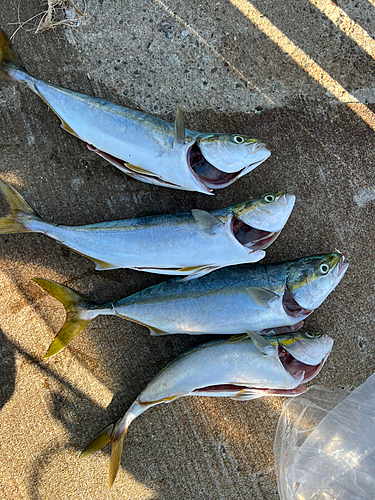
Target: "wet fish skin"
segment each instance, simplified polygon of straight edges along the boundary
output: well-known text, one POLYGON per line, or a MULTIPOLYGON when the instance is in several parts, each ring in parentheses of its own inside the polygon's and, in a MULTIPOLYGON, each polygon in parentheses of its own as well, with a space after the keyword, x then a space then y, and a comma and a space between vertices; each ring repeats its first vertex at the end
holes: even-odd
POLYGON ((49 280, 35 278, 36 282, 52 295, 63 303, 67 311, 66 321, 47 352, 46 357, 52 356, 64 348, 84 327, 90 320, 99 315, 115 315, 148 327, 153 335, 180 333, 193 335, 204 334, 224 334, 229 335, 295 325, 304 320, 329 294, 341 280, 348 266, 342 254, 324 254, 276 264, 253 264, 224 268, 209 274, 199 279, 183 283, 175 279, 152 286, 123 299, 108 304, 96 305, 86 298, 64 286, 49 280), (295 293, 305 301, 301 308, 294 298, 295 293), (308 294, 304 297, 303 292, 304 287, 308 287, 308 294), (308 296, 315 307, 309 308, 308 296), (300 267, 305 270, 301 279, 300 267), (313 295, 316 289, 319 300, 313 295), (324 275, 320 270, 323 265, 324 275), (304 282, 298 282, 303 278, 304 282))
MULTIPOLYGON (((318 356, 316 365, 309 366, 297 361, 296 368, 290 368, 295 362, 291 356, 285 365, 281 359, 277 338, 267 339, 270 349, 269 354, 265 356, 255 347, 249 338, 234 341, 228 340, 210 342, 197 347, 179 356, 158 373, 136 399, 122 419, 109 426, 88 444, 81 454, 81 458, 90 455, 107 444, 111 444, 111 455, 109 475, 109 488, 113 484, 118 470, 124 441, 128 427, 135 418, 153 406, 187 396, 230 397, 239 401, 250 400, 265 396, 295 396, 307 391, 300 384, 305 382, 305 368, 310 380, 319 373, 332 348, 333 341, 328 335, 310 334, 310 338, 304 338, 307 355, 311 349, 318 356)), ((302 339, 301 333, 289 335, 289 345, 302 339)))
POLYGON ((216 134, 185 130, 181 112, 178 108, 175 125, 144 113, 111 103, 107 101, 62 88, 31 76, 24 68, 20 59, 4 31, 0 29, 0 79, 14 80, 25 84, 45 102, 60 119, 64 129, 86 143, 89 149, 95 152, 130 176, 144 182, 172 188, 212 194, 212 189, 225 187, 250 171, 268 158, 270 153, 260 141, 240 134, 216 134), (210 160, 205 159, 204 155, 208 156, 210 160))
POLYGON ((267 194, 230 207, 211 211, 196 211, 174 214, 163 214, 82 226, 67 226, 48 223, 38 216, 16 190, 0 179, 0 191, 6 198, 10 206, 10 212, 7 216, 0 218, 0 235, 21 232, 39 232, 47 235, 95 262, 97 270, 128 268, 150 272, 175 275, 192 279, 203 275, 215 269, 234 264, 256 262, 265 256, 265 250, 277 237, 287 220, 294 206, 295 196, 280 192, 267 194), (242 227, 236 233, 234 227, 239 222, 248 232, 243 232, 241 241, 237 235, 242 227))

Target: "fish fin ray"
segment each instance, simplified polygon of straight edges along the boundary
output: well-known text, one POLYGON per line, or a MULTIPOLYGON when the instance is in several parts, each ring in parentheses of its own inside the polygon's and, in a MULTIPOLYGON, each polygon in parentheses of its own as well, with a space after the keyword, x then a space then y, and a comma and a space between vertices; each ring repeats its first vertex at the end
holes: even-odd
POLYGON ((91 319, 86 319, 81 317, 82 312, 95 306, 90 300, 80 294, 65 286, 57 283, 51 280, 40 278, 34 278, 34 281, 51 295, 63 304, 67 314, 65 323, 51 344, 45 356, 47 358, 55 355, 67 346, 80 332, 91 319))
POLYGON ((192 209, 191 212, 200 229, 204 232, 211 234, 216 234, 218 229, 222 227, 225 224, 221 220, 206 211, 198 209, 192 209))
POLYGON ((4 217, 0 218, 0 234, 7 234, 28 232, 31 231, 26 225, 28 220, 33 219, 41 220, 37 214, 28 204, 18 192, 18 191, 4 181, 0 179, 0 192, 2 193, 10 207, 10 213, 4 217))
POLYGON ((246 289, 248 294, 249 294, 256 304, 263 307, 269 307, 271 303, 279 298, 278 294, 275 293, 266 289, 259 287, 247 287, 246 289))
POLYGON ((178 105, 177 108, 175 122, 175 126, 174 131, 175 131, 173 147, 174 147, 179 144, 184 144, 185 142, 185 129, 184 125, 183 114, 181 109, 178 105))

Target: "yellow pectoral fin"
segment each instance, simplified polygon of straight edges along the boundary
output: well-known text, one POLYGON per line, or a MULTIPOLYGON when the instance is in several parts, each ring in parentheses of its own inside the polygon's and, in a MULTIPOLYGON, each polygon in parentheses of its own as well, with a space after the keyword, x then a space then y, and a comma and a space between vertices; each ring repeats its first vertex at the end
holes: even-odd
POLYGON ((137 173, 148 176, 154 176, 157 175, 153 173, 138 166, 132 165, 132 164, 125 161, 124 160, 124 165, 130 170, 136 173, 137 173))

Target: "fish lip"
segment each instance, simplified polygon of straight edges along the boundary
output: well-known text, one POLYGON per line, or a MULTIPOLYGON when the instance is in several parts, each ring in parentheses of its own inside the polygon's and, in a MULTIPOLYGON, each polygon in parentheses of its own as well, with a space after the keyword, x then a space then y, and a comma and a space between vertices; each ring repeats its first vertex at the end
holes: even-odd
POLYGON ((256 152, 257 149, 263 148, 268 155, 263 159, 254 162, 236 172, 232 173, 228 173, 221 170, 217 168, 213 165, 206 159, 198 145, 197 140, 195 140, 192 145, 188 148, 186 156, 187 165, 194 176, 206 189, 212 192, 212 189, 220 189, 224 188, 228 186, 234 182, 240 177, 249 171, 253 170, 259 165, 265 161, 271 154, 264 143, 258 143, 254 144, 255 150, 254 147, 252 153, 256 152), (226 176, 229 178, 224 182, 220 182, 206 179, 195 172, 194 167, 191 163, 191 157, 193 149, 197 149, 202 157, 209 166, 213 169, 221 173, 223 177, 226 176))

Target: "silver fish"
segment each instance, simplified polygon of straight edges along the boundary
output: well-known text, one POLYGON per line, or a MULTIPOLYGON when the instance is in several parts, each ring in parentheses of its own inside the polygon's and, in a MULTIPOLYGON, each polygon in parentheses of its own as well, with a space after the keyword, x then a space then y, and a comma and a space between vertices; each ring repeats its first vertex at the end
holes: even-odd
POLYGON ((35 278, 36 282, 52 295, 63 303, 67 312, 66 321, 49 348, 46 357, 53 356, 65 347, 84 327, 89 321, 99 315, 115 315, 148 327, 153 335, 161 335, 179 333, 195 335, 202 334, 236 334, 297 325, 311 314, 325 299, 341 280, 348 266, 341 254, 334 253, 303 258, 293 261, 270 265, 254 264, 224 268, 192 281, 182 283, 175 279, 147 288, 121 300, 101 305, 96 305, 86 298, 74 291, 50 280, 35 278))
POLYGON ((127 174, 144 182, 172 188, 211 194, 213 189, 224 188, 253 169, 268 158, 270 153, 262 142, 240 134, 203 133, 185 129, 181 110, 178 107, 175 125, 144 113, 76 92, 58 87, 33 77, 27 73, 6 34, 0 29, 0 78, 24 83, 44 101, 60 119, 64 129, 86 143, 89 148, 127 174))
POLYGON ((294 206, 295 196, 280 192, 264 195, 224 209, 208 211, 194 210, 185 213, 156 215, 82 226, 66 226, 49 223, 40 218, 15 189, 0 179, 0 189, 10 205, 10 214, 0 219, 0 234, 27 232, 40 232, 49 236, 95 262, 97 270, 127 268, 156 273, 186 276, 185 280, 199 277, 221 267, 243 263, 257 262, 265 256, 265 250, 277 237, 284 226, 294 206))
POLYGON ((311 380, 318 374, 332 349, 333 339, 327 335, 298 333, 289 336, 287 345, 283 344, 282 338, 264 340, 269 344, 269 353, 265 356, 257 349, 249 338, 237 340, 214 341, 197 347, 178 357, 157 374, 141 393, 121 419, 105 428, 101 433, 88 444, 81 454, 81 458, 97 451, 107 444, 111 444, 111 455, 109 473, 109 488, 113 484, 119 467, 124 441, 128 427, 134 419, 153 406, 187 396, 229 397, 239 401, 251 400, 265 396, 296 396, 308 390, 300 385, 311 380), (304 342, 304 350, 294 349, 300 342, 304 342))

